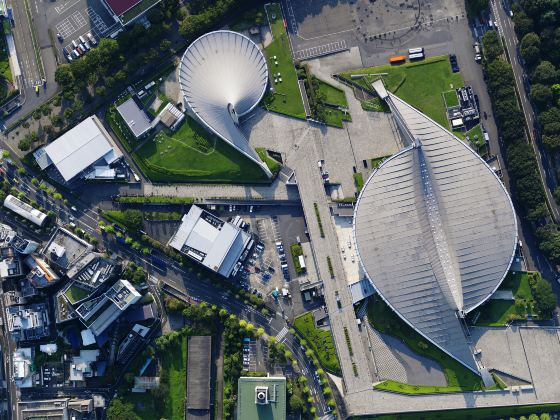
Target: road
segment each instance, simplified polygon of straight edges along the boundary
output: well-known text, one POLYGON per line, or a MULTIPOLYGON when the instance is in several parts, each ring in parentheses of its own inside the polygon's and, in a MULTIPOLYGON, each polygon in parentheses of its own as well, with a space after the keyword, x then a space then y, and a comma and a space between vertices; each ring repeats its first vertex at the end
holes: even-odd
POLYGON ((4 124, 14 121, 31 112, 55 94, 58 88, 54 80, 54 75, 56 68, 56 63, 50 45, 41 45, 37 39, 37 45, 39 49, 39 61, 35 52, 33 39, 34 23, 35 14, 31 13, 31 22, 26 9, 26 3, 30 5, 30 12, 37 4, 32 0, 8 0, 8 6, 12 6, 14 17, 14 24, 12 28, 19 65, 22 73, 20 90, 22 107, 7 119, 4 124), (39 92, 35 93, 35 86, 38 84, 42 85, 42 74, 45 74, 46 86, 41 86, 39 92))

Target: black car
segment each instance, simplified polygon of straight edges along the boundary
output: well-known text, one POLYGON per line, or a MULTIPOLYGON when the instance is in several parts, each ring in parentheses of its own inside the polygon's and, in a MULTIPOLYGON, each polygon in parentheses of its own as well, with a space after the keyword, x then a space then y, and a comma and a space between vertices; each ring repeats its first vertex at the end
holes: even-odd
POLYGON ((456 55, 454 54, 450 54, 449 57, 450 64, 452 69, 452 72, 455 73, 459 72, 459 67, 457 61, 456 55))

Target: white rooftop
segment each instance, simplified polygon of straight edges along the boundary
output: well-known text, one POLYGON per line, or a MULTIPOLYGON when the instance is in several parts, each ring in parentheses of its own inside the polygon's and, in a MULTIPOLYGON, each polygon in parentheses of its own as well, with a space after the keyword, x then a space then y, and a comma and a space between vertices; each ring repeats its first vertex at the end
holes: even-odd
POLYGON ((169 245, 185 254, 208 268, 221 274, 226 277, 230 275, 233 268, 243 252, 250 238, 247 233, 229 223, 224 222, 194 204, 187 214, 183 216, 182 223, 175 235, 170 240, 169 245))
POLYGON ((42 170, 53 163, 67 183, 78 175, 84 170, 101 159, 108 165, 121 157, 121 153, 113 144, 108 133, 103 127, 100 121, 94 116, 90 116, 79 124, 39 151, 33 153, 42 170))

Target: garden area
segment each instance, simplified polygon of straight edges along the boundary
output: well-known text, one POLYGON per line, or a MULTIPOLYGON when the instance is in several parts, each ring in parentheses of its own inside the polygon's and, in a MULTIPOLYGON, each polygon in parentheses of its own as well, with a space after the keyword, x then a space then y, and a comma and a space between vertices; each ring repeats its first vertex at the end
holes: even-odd
POLYGON ((272 157, 266 149, 257 147, 255 150, 259 156, 260 159, 266 164, 268 168, 272 173, 275 178, 278 174, 282 165, 276 159, 272 157))
POLYGON ((305 119, 306 116, 298 84, 297 76, 293 62, 289 39, 284 26, 284 20, 279 3, 273 3, 266 6, 266 12, 273 37, 272 41, 264 50, 267 59, 269 71, 271 75, 271 82, 274 92, 265 95, 264 104, 268 110, 298 118, 305 119))
POLYGON ((301 336, 316 354, 322 367, 335 374, 340 374, 340 367, 333 341, 332 333, 328 330, 320 329, 315 326, 314 320, 312 312, 308 312, 294 319, 294 327, 299 336, 301 336))
MULTIPOLYGON (((8 49, 7 45, 6 38, 3 31, 0 42, 0 102, 6 100, 10 95, 9 95, 13 89, 13 79, 11 71, 9 64, 9 58, 8 49)), ((9 23, 6 19, 3 24, 8 26, 9 29, 9 23)))
POLYGON ((72 305, 79 301, 89 296, 90 292, 82 288, 75 285, 72 285, 66 290, 65 295, 72 305))
POLYGON ((292 258, 296 272, 299 274, 305 272, 306 268, 302 268, 299 261, 299 256, 303 256, 303 250, 301 245, 296 243, 297 244, 292 244, 290 247, 292 258))
POLYGON ((357 84, 371 92, 371 84, 380 77, 375 75, 382 73, 387 73, 382 77, 387 89, 391 92, 418 109, 444 127, 448 127, 445 105, 442 93, 463 86, 463 82, 460 73, 452 73, 450 64, 447 56, 438 56, 428 58, 421 62, 407 63, 399 66, 385 65, 354 70, 342 73, 338 75, 347 82, 357 84), (351 74, 365 74, 366 76, 360 79, 352 79, 351 74))
POLYGON ((503 326, 510 322, 518 320, 524 320, 530 318, 534 320, 543 319, 549 319, 555 306, 555 296, 548 282, 541 277, 539 273, 535 272, 521 272, 511 273, 510 271, 497 291, 506 291, 511 290, 514 300, 505 300, 491 299, 477 310, 469 314, 468 318, 469 323, 479 326, 490 326, 494 327, 503 326))
POLYGON ((205 182, 228 183, 269 183, 268 178, 261 168, 225 142, 207 133, 202 126, 188 116, 186 120, 174 134, 166 130, 160 131, 154 138, 147 141, 133 154, 134 159, 148 178, 154 182, 205 182))
POLYGON ((375 386, 376 388, 395 392, 411 394, 438 393, 461 392, 482 390, 481 378, 460 363, 426 340, 416 332, 395 314, 382 299, 378 294, 369 299, 368 309, 368 318, 373 328, 383 333, 399 338, 413 351, 418 354, 432 359, 438 362, 441 366, 447 382, 447 387, 421 386, 403 384, 393 381, 385 381, 375 386))

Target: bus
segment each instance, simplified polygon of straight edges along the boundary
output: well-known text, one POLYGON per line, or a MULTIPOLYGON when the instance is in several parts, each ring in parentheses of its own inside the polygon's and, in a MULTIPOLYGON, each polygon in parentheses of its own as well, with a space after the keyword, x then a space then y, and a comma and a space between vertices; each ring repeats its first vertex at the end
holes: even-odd
POLYGON ((400 64, 405 62, 406 60, 406 56, 400 55, 398 56, 394 56, 389 59, 390 64, 400 64))
POLYGON ((409 55, 417 54, 421 53, 424 54, 424 48, 420 47, 421 48, 412 48, 408 50, 409 55))
POLYGON ((408 58, 409 58, 410 61, 419 60, 421 60, 425 58, 424 53, 416 53, 414 54, 410 54, 408 58))

